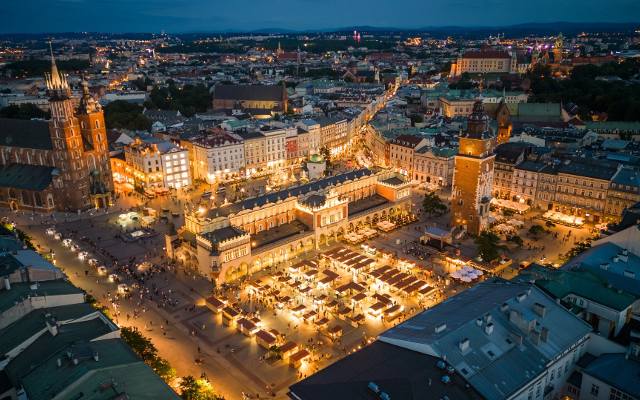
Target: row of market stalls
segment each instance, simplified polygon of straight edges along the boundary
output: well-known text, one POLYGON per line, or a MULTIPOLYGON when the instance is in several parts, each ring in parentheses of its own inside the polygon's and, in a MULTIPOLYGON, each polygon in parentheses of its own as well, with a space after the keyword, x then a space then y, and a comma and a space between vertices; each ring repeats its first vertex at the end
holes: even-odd
POLYGON ((235 329, 247 337, 255 339, 256 343, 267 351, 277 353, 287 362, 293 367, 298 367, 310 357, 309 351, 303 348, 293 341, 287 340, 286 336, 275 329, 269 329, 257 315, 245 314, 235 305, 211 295, 205 301, 205 305, 216 314, 221 315, 223 324, 235 329))
POLYGON ((569 215, 555 211, 551 210, 543 213, 542 219, 556 223, 573 227, 581 227, 584 223, 584 218, 572 215, 569 215))
POLYGON ((378 232, 374 229, 367 227, 363 227, 365 228, 353 232, 349 232, 344 235, 344 239, 347 243, 352 244, 358 244, 370 239, 374 238, 378 236, 378 232))

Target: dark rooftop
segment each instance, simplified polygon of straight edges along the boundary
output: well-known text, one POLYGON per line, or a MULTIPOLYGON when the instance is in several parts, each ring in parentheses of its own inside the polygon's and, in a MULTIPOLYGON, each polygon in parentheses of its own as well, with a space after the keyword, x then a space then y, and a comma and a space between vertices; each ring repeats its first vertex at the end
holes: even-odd
POLYGON ((43 190, 51 184, 52 180, 52 172, 56 169, 52 167, 21 164, 14 163, 0 169, 0 187, 4 187, 37 191, 43 190))
POLYGON ((245 100, 282 101, 285 93, 284 87, 279 85, 246 85, 223 84, 219 85, 216 85, 214 91, 214 99, 245 100))
POLYGON ((349 216, 354 216, 365 211, 379 206, 387 203, 388 200, 377 194, 352 202, 349 202, 348 206, 348 210, 349 216))
POLYGON ((391 399, 413 400, 432 399, 478 399, 482 398, 475 390, 467 386, 466 381, 456 374, 450 375, 436 366, 437 358, 377 341, 372 344, 354 353, 290 387, 290 397, 305 400, 327 399, 338 400, 372 400, 382 398, 369 387, 377 387, 379 391, 387 393, 391 399), (448 383, 443 383, 442 378, 446 375, 452 380, 448 383))
POLYGON ((342 174, 329 177, 308 183, 255 197, 250 198, 234 203, 230 205, 210 210, 208 214, 213 215, 217 214, 224 216, 240 212, 244 209, 252 209, 255 207, 260 207, 266 204, 275 202, 286 199, 291 196, 299 196, 316 191, 322 190, 334 185, 351 180, 357 179, 365 176, 369 176, 373 174, 372 170, 364 168, 347 172, 342 174))
POLYGON ((53 148, 50 135, 48 122, 41 120, 27 120, 4 118, 0 118, 0 145, 24 148, 28 148, 50 150, 53 148))
POLYGON ((264 230, 252 235, 252 247, 254 248, 258 248, 298 234, 309 230, 307 226, 298 220, 293 220, 292 222, 279 225, 270 229, 264 230), (254 242, 256 246, 253 246, 254 242))

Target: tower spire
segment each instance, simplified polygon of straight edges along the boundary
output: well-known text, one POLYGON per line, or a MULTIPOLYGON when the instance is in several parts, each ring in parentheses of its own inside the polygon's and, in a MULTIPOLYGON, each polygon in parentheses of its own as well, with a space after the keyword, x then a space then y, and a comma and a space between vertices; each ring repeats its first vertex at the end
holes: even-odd
POLYGON ((70 90, 65 76, 59 72, 55 60, 53 53, 52 47, 52 43, 53 42, 49 41, 50 52, 51 62, 51 73, 45 73, 45 80, 47 88, 52 94, 60 97, 69 96, 70 90))

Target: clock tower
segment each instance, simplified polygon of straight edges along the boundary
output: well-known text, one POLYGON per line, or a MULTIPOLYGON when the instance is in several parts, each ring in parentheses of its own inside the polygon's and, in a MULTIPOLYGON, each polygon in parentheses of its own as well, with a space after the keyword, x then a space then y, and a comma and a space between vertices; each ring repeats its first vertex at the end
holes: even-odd
POLYGON ((486 228, 492 189, 493 185, 493 180, 496 138, 489 128, 489 118, 485 112, 482 101, 478 100, 474 103, 473 112, 468 118, 466 130, 459 139, 459 152, 455 158, 455 166, 452 193, 452 226, 465 228, 470 234, 477 235, 486 228))

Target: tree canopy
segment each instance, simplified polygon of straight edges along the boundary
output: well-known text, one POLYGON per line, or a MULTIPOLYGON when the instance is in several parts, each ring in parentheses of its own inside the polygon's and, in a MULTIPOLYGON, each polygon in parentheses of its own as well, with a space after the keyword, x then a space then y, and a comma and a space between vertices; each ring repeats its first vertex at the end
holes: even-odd
POLYGON ((143 115, 143 107, 123 100, 116 100, 104 107, 105 122, 107 127, 111 129, 115 128, 135 130, 149 130, 151 127, 151 122, 147 117, 143 115))
POLYGON ((425 194, 422 205, 423 209, 426 214, 432 215, 434 214, 441 215, 445 213, 447 209, 446 205, 442 201, 438 195, 434 192, 430 192, 425 194))
POLYGON ((121 339, 130 346, 134 352, 164 380, 169 381, 175 377, 175 371, 166 360, 159 356, 157 349, 150 339, 144 336, 137 328, 123 327, 121 330, 121 339))
POLYGON ((590 119, 590 112, 607 112, 609 120, 640 121, 640 84, 626 80, 631 78, 640 72, 640 60, 629 59, 619 63, 610 63, 599 66, 593 65, 587 65, 577 66, 573 69, 569 78, 560 80, 553 77, 549 66, 537 64, 528 74, 531 83, 532 97, 528 100, 532 102, 574 102, 579 108, 580 116, 586 120, 590 119), (597 77, 612 77, 620 77, 623 81, 616 81, 596 80, 597 77))
POLYGON ((164 110, 178 110, 183 115, 188 117, 193 115, 197 112, 205 112, 211 105, 211 96, 208 89, 205 85, 186 85, 182 87, 176 86, 173 82, 169 82, 168 87, 154 87, 149 96, 151 103, 157 108, 164 110))
POLYGON ((499 251, 504 247, 499 245, 500 238, 494 233, 489 231, 482 231, 478 237, 476 237, 475 242, 479 254, 482 259, 487 262, 497 259, 499 255, 499 251))

